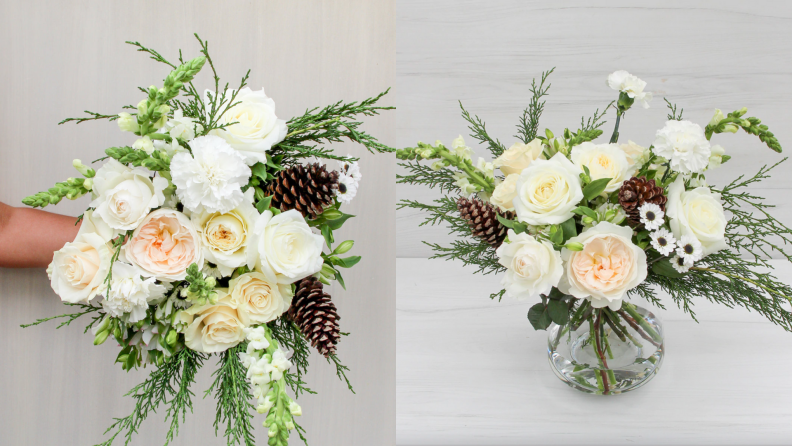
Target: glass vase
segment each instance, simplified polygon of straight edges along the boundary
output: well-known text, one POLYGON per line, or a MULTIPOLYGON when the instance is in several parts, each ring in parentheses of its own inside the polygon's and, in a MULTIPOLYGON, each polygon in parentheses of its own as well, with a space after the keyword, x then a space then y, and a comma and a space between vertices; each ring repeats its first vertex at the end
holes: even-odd
POLYGON ((645 309, 624 301, 619 311, 589 308, 563 325, 552 324, 549 328, 548 347, 549 362, 555 374, 571 387, 587 393, 606 395, 620 394, 641 387, 653 378, 662 364, 664 353, 662 325, 657 316, 645 309))

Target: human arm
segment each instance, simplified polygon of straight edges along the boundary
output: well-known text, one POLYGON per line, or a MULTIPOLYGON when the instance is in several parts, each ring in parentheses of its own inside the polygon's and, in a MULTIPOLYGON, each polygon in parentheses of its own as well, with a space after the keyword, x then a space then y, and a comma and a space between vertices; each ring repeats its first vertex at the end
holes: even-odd
POLYGON ((75 225, 76 218, 47 212, 40 210, 24 208, 16 208, 0 202, 0 267, 13 268, 46 268, 52 260, 54 251, 61 249, 65 243, 73 241, 79 229, 79 225, 75 225))

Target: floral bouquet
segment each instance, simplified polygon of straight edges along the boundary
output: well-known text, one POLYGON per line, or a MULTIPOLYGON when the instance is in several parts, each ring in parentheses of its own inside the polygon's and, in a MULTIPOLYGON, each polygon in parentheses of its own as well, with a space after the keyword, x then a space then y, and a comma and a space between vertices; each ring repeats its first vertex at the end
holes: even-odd
POLYGON ((615 394, 639 387, 656 374, 663 357, 663 329, 655 315, 627 300, 637 296, 663 309, 657 290, 667 292, 675 303, 695 318, 692 306, 697 298, 756 311, 787 330, 792 330, 791 288, 769 273, 771 252, 792 259, 780 246, 789 242, 792 231, 769 214, 767 204, 750 190, 784 159, 750 177, 741 176, 723 187, 708 186, 705 173, 730 160, 723 147, 711 143, 713 135, 743 131, 755 135, 773 151, 782 152, 778 140, 758 118, 746 117, 746 108, 724 115, 719 109, 705 127, 682 119, 682 111, 666 100, 670 113, 648 148, 631 141, 619 144, 619 123, 636 102, 648 109, 652 96, 644 81, 622 70, 610 74, 607 83, 619 97, 590 119, 583 119, 577 131, 566 129, 557 136, 549 129, 539 134, 539 119, 544 109, 550 71, 532 83, 532 100, 518 123, 518 142, 507 148, 488 134, 483 121, 461 109, 474 138, 487 147, 494 160, 472 159, 473 153, 460 135, 449 148, 439 142, 396 151, 409 174, 399 176, 399 182, 439 187, 446 194, 431 205, 405 199, 399 206, 427 211, 430 215, 423 224, 447 223, 452 233, 463 237, 446 246, 428 243, 436 252, 435 258, 455 259, 477 266, 480 273, 503 273, 503 289, 490 297, 540 300, 527 313, 534 329, 549 329, 548 350, 555 373, 571 386, 590 393, 615 394), (603 115, 612 107, 617 115, 610 141, 594 142, 602 135, 603 115), (428 166, 420 160, 435 160, 428 166))
POLYGON ((361 102, 337 103, 285 121, 275 116, 275 102, 262 91, 245 87, 249 71, 235 90, 221 85, 205 41, 197 36, 202 56, 173 63, 137 42, 128 42, 172 69, 161 87, 140 88, 146 97, 123 113, 110 115, 88 112, 89 116, 62 121, 116 120, 121 130, 135 135, 133 145, 106 148, 102 166, 95 170, 75 159, 74 166, 83 178, 72 178, 22 200, 28 206, 41 207, 90 194, 92 199, 75 240, 56 252, 48 270, 53 290, 77 312, 39 320, 32 325, 64 317, 62 327, 82 316, 89 316, 95 346, 112 339, 121 346, 116 361, 126 371, 151 364, 153 370, 145 381, 128 392, 136 401, 132 414, 115 420, 106 446, 122 433, 128 443, 146 416, 164 404, 169 425, 166 444, 178 435, 179 423, 192 408, 192 386, 198 369, 215 354, 218 361, 213 383, 206 393, 217 397, 216 432, 223 425, 228 444, 255 445, 251 408, 264 415, 270 445, 287 445, 290 431, 296 429, 303 440, 304 431, 295 420, 302 408, 292 399, 309 390, 302 379, 308 366, 309 344, 336 366, 338 375, 352 389, 335 349, 341 335, 337 310, 323 286, 335 280, 345 287, 340 269, 355 266, 360 256, 341 257, 353 247, 351 239, 335 245, 334 234, 350 216, 339 208, 354 198, 361 176, 356 158, 334 155, 325 144, 349 139, 374 152, 393 151, 360 128, 359 116, 372 116, 391 108, 375 105, 386 92, 361 102), (206 64, 211 69, 214 89, 200 93, 192 80, 206 64), (310 160, 320 158, 339 163, 337 171, 310 160))

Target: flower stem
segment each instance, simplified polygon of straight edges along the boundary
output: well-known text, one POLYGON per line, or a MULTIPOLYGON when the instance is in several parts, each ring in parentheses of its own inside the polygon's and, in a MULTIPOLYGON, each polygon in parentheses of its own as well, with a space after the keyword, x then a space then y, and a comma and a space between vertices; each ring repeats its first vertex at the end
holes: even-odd
POLYGON ((438 151, 438 155, 446 159, 453 165, 464 172, 480 186, 485 192, 492 193, 494 189, 493 185, 480 175, 463 160, 458 156, 451 153, 446 148, 438 151))
POLYGON ((623 307, 626 312, 632 316, 639 325, 650 335, 652 339, 658 343, 662 343, 662 338, 637 311, 635 307, 631 304, 624 302, 623 307))
POLYGON ((617 117, 612 135, 610 139, 610 143, 615 143, 618 141, 619 135, 619 131, 620 120, 623 113, 617 107, 617 117))

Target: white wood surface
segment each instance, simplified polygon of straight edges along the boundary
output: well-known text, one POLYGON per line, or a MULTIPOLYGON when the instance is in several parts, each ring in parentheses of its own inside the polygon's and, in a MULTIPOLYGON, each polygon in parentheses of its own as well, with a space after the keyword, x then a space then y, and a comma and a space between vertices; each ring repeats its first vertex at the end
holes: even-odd
MULTIPOLYGON (((648 111, 636 106, 621 124, 621 141, 633 140, 645 146, 652 144, 655 132, 666 122, 665 96, 684 109, 684 117, 705 126, 716 107, 728 112, 744 106, 770 126, 783 145, 792 151, 791 104, 792 96, 792 2, 770 1, 688 1, 638 2, 623 0, 595 1, 459 0, 396 0, 396 43, 397 129, 395 141, 400 147, 414 146, 417 141, 434 142, 437 138, 449 144, 456 135, 469 133, 460 114, 458 101, 485 121, 490 132, 507 146, 515 141, 517 119, 530 100, 529 84, 545 70, 556 67, 541 127, 558 133, 566 127, 576 130, 582 116, 588 116, 618 96, 604 84, 609 73, 622 68, 649 82, 647 88, 656 95, 648 111)), ((733 160, 709 176, 712 184, 723 185, 741 173, 752 173, 765 163, 773 163, 783 158, 749 135, 716 135, 712 142, 722 145, 733 160)), ((413 210, 401 210, 397 212, 397 257, 428 257, 432 251, 420 241, 446 243, 451 240, 444 227, 418 227, 424 216, 413 210)), ((776 211, 783 221, 792 222, 792 212, 786 194, 792 183, 792 175, 777 174, 756 192, 782 207, 776 211)), ((440 194, 421 187, 398 186, 397 197, 430 201, 440 194)), ((612 111, 603 129, 609 137, 614 117, 612 111)), ((487 157, 486 149, 479 147, 476 155, 487 157)), ((790 164, 779 169, 790 173, 790 164)))
MULTIPOLYGON (((249 83, 253 89, 263 88, 276 101, 278 117, 288 118, 307 109, 341 100, 362 100, 394 84, 393 2, 356 0, 224 1, 168 1, 102 2, 82 0, 52 1, 0 1, 0 85, 5 86, 0 101, 0 201, 20 205, 20 199, 75 174, 70 163, 75 157, 87 162, 102 156, 106 147, 134 142, 113 123, 55 124, 65 117, 80 115, 83 109, 116 114, 121 106, 141 99, 135 87, 161 83, 168 70, 123 42, 135 39, 174 60, 180 47, 188 57, 198 54, 193 32, 208 40, 220 76, 234 85, 249 67, 252 71, 249 83)), ((94 348, 91 335, 83 335, 79 324, 56 332, 53 324, 22 330, 18 324, 65 312, 42 270, 0 270, 0 445, 91 445, 105 440, 102 434, 115 417, 127 416, 132 407, 131 399, 121 396, 145 377, 149 370, 126 373, 113 363, 118 349, 110 343, 94 348)), ((330 291, 341 315, 341 330, 352 333, 340 344, 339 355, 347 365, 358 395, 351 394, 323 358, 315 355, 307 382, 320 394, 299 399, 305 411, 301 421, 313 446, 394 445, 395 367, 394 239, 394 156, 368 154, 357 145, 343 144, 337 150, 362 156, 363 179, 357 197, 347 211, 361 217, 350 220, 338 237, 354 238, 357 243, 351 254, 363 255, 362 262, 345 275, 348 291, 335 287, 330 291)), ((199 375, 195 412, 185 423, 174 445, 225 445, 225 438, 214 436, 214 399, 200 400, 215 364, 212 360, 199 375)), ((164 410, 147 419, 132 445, 164 444, 164 410)), ((366 122, 366 128, 391 146, 395 118, 387 114, 366 122)), ((46 210, 77 216, 89 202, 84 199, 46 210)), ((267 442, 262 415, 254 421, 259 445, 267 442)), ((210 86, 206 72, 199 76, 197 86, 210 86)))
MULTIPOLYGON (((489 301, 488 294, 498 289, 500 277, 475 275, 460 263, 421 259, 397 259, 397 445, 656 444, 789 444, 792 433, 792 383, 788 377, 792 362, 792 335, 756 314, 697 301, 698 324, 666 298, 666 310, 657 311, 665 327, 666 356, 658 375, 643 388, 623 395, 605 397, 584 394, 570 388, 553 375, 547 360, 546 331, 533 331, 525 315, 533 302, 489 301)), ((778 277, 790 277, 792 265, 777 263, 778 277)))

